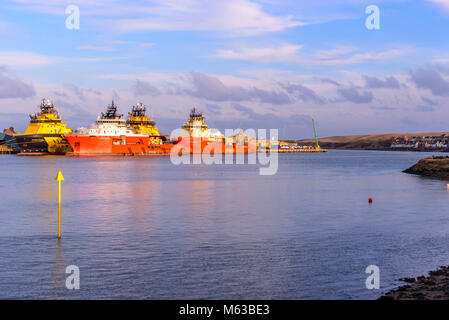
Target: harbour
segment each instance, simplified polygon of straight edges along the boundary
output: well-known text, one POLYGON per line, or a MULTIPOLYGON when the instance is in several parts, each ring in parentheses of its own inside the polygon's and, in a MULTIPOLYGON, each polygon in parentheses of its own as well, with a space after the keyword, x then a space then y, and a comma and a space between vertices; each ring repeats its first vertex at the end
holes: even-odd
MULTIPOLYGON (((449 100, 449 63, 446 32, 449 28, 449 0, 392 1, 361 1, 167 0, 64 1, 60 0, 3 0, 0 13, 0 262, 0 299, 17 312, 16 300, 141 300, 145 315, 167 319, 287 319, 304 314, 304 303, 316 311, 318 304, 295 300, 320 300, 319 306, 329 303, 321 300, 449 300, 449 268, 447 244, 449 237, 449 135, 447 119, 449 100)), ((114 313, 123 304, 111 301, 103 311, 114 313)), ((333 307, 350 305, 332 302, 333 307)))
POLYGON ((328 152, 327 149, 321 149, 318 143, 314 119, 313 126, 315 137, 315 146, 308 146, 288 143, 272 138, 268 139, 255 137, 255 131, 251 129, 247 130, 239 129, 237 134, 227 137, 217 130, 212 130, 205 122, 205 118, 201 112, 195 108, 191 110, 188 121, 185 122, 177 136, 160 135, 155 122, 147 114, 147 108, 141 103, 137 103, 128 114, 128 119, 119 113, 117 105, 113 101, 89 129, 83 127, 74 131, 63 121, 52 101, 44 98, 39 105, 40 112, 30 115, 30 122, 24 134, 15 133, 12 126, 11 135, 1 137, 3 144, 0 154, 7 154, 16 153, 22 156, 64 155, 72 157, 85 156, 135 156, 168 155, 172 153, 172 148, 177 153, 193 154, 206 152, 223 154, 230 153, 278 152, 285 153, 328 152))
POLYGON ((330 150, 326 153, 279 154, 279 170, 275 176, 259 176, 257 167, 249 165, 206 165, 174 166, 167 157, 142 158, 136 157, 75 158, 58 156, 30 157, 2 156, 0 176, 0 191, 3 195, 0 256, 0 298, 5 299, 320 299, 374 299, 400 284, 399 278, 422 274, 446 263, 446 213, 438 208, 446 206, 449 198, 445 183, 400 172, 419 160, 424 154, 405 152, 330 150), (378 264, 382 271, 382 290, 367 290, 364 285, 366 265, 378 264), (64 269, 69 265, 78 265, 81 273, 81 290, 66 290, 64 269), (57 169, 64 174, 62 194, 62 239, 57 242, 57 169), (375 198, 371 206, 367 201, 368 197, 375 198))

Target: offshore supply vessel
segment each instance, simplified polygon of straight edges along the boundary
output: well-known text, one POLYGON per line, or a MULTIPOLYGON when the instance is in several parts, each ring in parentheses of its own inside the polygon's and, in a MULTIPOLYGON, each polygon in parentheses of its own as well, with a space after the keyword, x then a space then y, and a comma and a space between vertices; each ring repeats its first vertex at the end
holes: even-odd
POLYGON ((161 144, 162 141, 156 139, 159 134, 155 125, 145 113, 144 108, 140 105, 133 108, 128 121, 125 120, 124 116, 117 113, 117 107, 113 101, 107 108, 107 112, 98 117, 94 125, 89 129, 81 128, 76 132, 65 136, 67 140, 73 149, 73 151, 66 154, 70 156, 135 156, 154 155, 169 154, 172 144, 161 144))
POLYGON ((47 99, 43 99, 39 107, 41 112, 30 115, 30 122, 26 130, 23 134, 14 134, 14 141, 19 149, 19 155, 46 155, 50 154, 57 155, 62 155, 72 150, 70 145, 65 138, 64 135, 71 133, 72 131, 61 119, 58 112, 51 101, 47 99))
POLYGON ((218 132, 213 132, 205 122, 205 119, 202 113, 195 108, 193 108, 190 113, 189 118, 182 126, 181 136, 178 137, 177 143, 183 146, 184 149, 189 153, 202 153, 205 147, 212 143, 222 144, 224 136, 218 132))
POLYGON ((182 127, 181 137, 178 137, 177 143, 188 153, 201 153, 205 152, 216 153, 243 153, 256 152, 257 148, 254 138, 244 135, 243 130, 231 137, 226 137, 218 131, 211 130, 205 122, 205 116, 195 108, 193 108, 190 113, 189 118, 182 127))
POLYGON ((160 135, 157 127, 154 120, 150 119, 146 112, 146 107, 141 103, 137 103, 136 106, 133 106, 131 112, 128 113, 129 117, 127 121, 127 125, 134 129, 135 133, 145 134, 149 136, 152 144, 161 144, 167 139, 160 135))

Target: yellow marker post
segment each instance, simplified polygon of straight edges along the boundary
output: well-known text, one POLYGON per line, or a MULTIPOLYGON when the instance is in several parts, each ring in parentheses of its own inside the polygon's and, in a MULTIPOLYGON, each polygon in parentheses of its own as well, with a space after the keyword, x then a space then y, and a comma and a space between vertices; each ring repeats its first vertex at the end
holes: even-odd
POLYGON ((57 175, 55 179, 56 180, 58 181, 58 239, 62 238, 61 237, 61 181, 64 181, 64 178, 61 172, 62 171, 58 171, 57 175))

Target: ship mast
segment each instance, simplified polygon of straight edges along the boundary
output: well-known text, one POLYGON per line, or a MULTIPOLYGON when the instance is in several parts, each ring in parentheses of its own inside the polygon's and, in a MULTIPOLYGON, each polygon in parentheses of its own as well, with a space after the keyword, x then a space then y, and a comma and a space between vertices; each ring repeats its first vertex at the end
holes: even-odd
POLYGON ((44 98, 41 103, 40 108, 42 113, 45 114, 53 113, 56 114, 57 112, 54 106, 52 101, 44 98))
POLYGON ((137 105, 132 107, 132 111, 128 114, 131 116, 136 117, 145 117, 146 115, 146 106, 142 105, 144 104, 140 102, 136 104, 137 105))
POLYGON ((118 117, 117 114, 117 107, 114 102, 113 99, 111 105, 108 106, 107 109, 106 113, 101 112, 103 120, 104 119, 115 119, 118 117))

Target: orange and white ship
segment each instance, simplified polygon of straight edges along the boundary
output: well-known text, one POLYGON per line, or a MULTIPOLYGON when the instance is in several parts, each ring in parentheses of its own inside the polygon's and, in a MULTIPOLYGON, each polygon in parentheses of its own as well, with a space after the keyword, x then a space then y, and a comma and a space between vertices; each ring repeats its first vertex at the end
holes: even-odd
POLYGON ((190 113, 189 118, 181 128, 181 133, 177 140, 178 145, 176 149, 188 153, 196 154, 205 152, 214 153, 241 153, 256 152, 256 148, 255 139, 244 135, 242 129, 237 135, 227 138, 217 130, 210 129, 206 123, 203 114, 195 108, 193 108, 190 113))
POLYGON ((223 136, 221 133, 212 131, 205 122, 205 119, 201 112, 200 112, 195 108, 193 108, 190 113, 189 118, 183 125, 181 128, 182 129, 180 135, 177 139, 178 149, 182 146, 184 152, 193 153, 202 153, 205 147, 211 143, 221 143, 223 140, 223 136))
POLYGON ((108 106, 107 111, 98 117, 94 125, 89 129, 82 128, 71 134, 66 135, 65 137, 74 150, 66 155, 71 156, 140 156, 169 154, 170 150, 173 145, 168 144, 164 144, 160 141, 155 141, 154 135, 150 135, 144 130, 136 130, 137 126, 153 125, 146 116, 142 106, 134 107, 131 117, 135 116, 135 119, 130 118, 127 123, 123 115, 117 115, 117 107, 112 100, 112 104, 108 106))

